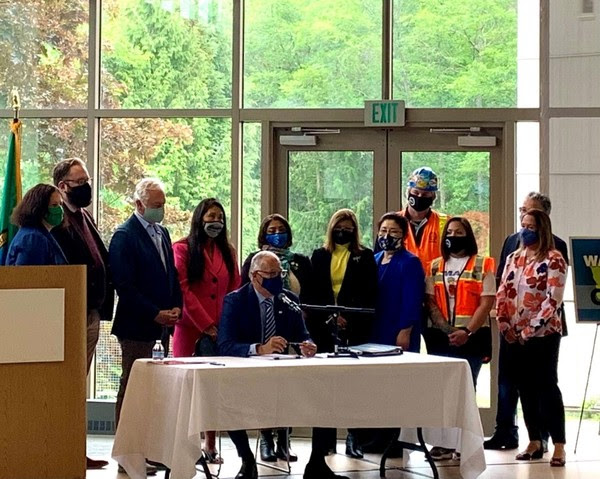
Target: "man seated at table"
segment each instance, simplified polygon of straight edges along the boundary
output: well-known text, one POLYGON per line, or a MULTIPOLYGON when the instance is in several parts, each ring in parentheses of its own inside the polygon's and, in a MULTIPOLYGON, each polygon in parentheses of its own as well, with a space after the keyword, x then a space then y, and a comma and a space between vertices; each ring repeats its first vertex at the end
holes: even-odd
MULTIPOLYGON (((219 351, 221 355, 243 357, 276 353, 282 353, 287 350, 288 342, 299 342, 301 351, 304 356, 311 357, 316 353, 316 346, 310 339, 301 314, 289 308, 278 297, 283 291, 292 301, 297 301, 296 295, 283 289, 281 262, 273 252, 261 251, 252 258, 249 273, 251 283, 225 296, 218 336, 219 351)), ((326 448, 322 446, 321 435, 317 433, 313 438, 313 450, 304 474, 304 479, 348 479, 333 473, 324 460, 326 448)), ((254 479, 258 477, 255 458, 250 448, 246 431, 239 430, 228 432, 243 463, 235 479, 254 479)))

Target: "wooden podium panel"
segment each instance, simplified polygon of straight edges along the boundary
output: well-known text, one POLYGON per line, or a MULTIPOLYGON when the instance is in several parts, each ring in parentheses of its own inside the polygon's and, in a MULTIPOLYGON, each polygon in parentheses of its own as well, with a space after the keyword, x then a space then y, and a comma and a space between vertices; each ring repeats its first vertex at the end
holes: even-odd
MULTIPOLYGON (((0 267, 0 289, 64 288, 65 294, 64 361, 51 362, 0 364, 0 479, 84 479, 86 474, 85 454, 86 450, 86 275, 85 266, 29 266, 25 267, 0 267)), ((0 309, 0 321, 18 321, 19 318, 4 317, 0 309)), ((39 334, 43 336, 45 331, 40 330, 39 334)))

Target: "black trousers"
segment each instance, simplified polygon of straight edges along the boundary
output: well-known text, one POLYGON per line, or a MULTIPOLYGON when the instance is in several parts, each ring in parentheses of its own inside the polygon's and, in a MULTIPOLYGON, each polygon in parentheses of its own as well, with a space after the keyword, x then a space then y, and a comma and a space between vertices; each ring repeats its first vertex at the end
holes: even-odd
MULTIPOLYGON (((329 442, 331 438, 332 431, 335 439, 335 429, 327 428, 313 428, 312 441, 312 447, 311 460, 318 458, 323 459, 327 452, 329 446, 329 442)), ((250 460, 255 458, 249 444, 248 436, 246 430, 236 430, 227 432, 235 446, 239 456, 244 460, 250 460)))
POLYGON ((510 344, 500 334, 499 351, 498 374, 498 392, 496 422, 496 430, 495 434, 504 439, 515 439, 518 443, 518 429, 516 413, 519 399, 519 395, 516 383, 516 379, 509 369, 511 361, 509 356, 510 354, 510 344))
POLYGON ((248 436, 246 430, 235 430, 233 431, 227 431, 230 437, 235 446, 239 456, 244 460, 254 459, 254 456, 249 444, 248 436))
POLYGON ((547 336, 530 338, 525 344, 514 343, 506 345, 507 372, 516 379, 517 388, 521 399, 524 418, 528 432, 530 441, 541 441, 543 432, 546 428, 554 443, 565 443, 565 416, 562 395, 558 385, 557 369, 560 345, 561 335, 556 333, 547 336))

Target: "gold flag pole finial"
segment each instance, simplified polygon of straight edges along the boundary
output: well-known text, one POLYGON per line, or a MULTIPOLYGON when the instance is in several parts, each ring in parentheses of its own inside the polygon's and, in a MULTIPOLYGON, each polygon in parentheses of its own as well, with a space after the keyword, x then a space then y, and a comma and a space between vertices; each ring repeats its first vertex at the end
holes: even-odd
POLYGON ((11 99, 12 107, 14 113, 13 116, 13 120, 16 121, 19 119, 19 111, 21 107, 20 103, 20 99, 18 91, 16 88, 13 88, 11 95, 11 99))

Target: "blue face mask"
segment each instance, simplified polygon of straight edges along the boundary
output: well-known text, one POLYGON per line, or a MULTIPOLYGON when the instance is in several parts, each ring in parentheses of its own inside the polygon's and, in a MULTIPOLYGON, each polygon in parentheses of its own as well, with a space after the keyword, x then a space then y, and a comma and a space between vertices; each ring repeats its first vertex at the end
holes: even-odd
POLYGON ((519 234, 521 242, 525 246, 530 246, 538 242, 539 241, 539 237, 538 232, 525 228, 522 228, 519 234))
POLYGON ((271 234, 266 234, 265 239, 268 244, 276 248, 285 248, 288 242, 288 233, 275 233, 271 234))
POLYGON ((280 274, 273 278, 263 278, 262 283, 262 287, 268 291, 274 296, 278 296, 283 290, 283 280, 280 274))

